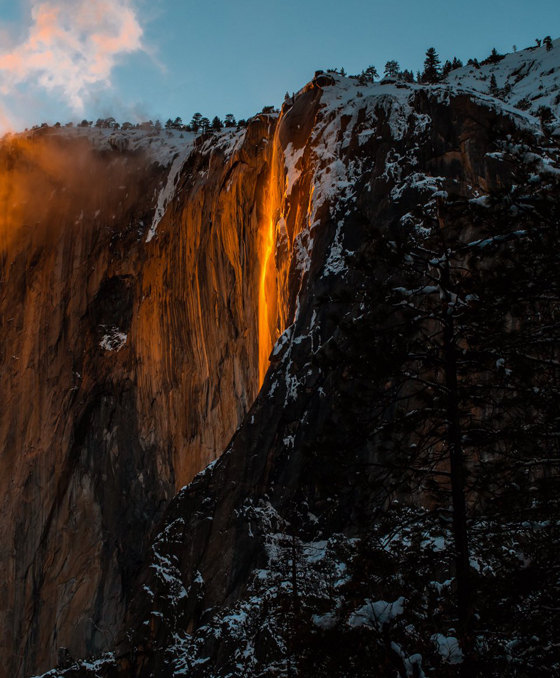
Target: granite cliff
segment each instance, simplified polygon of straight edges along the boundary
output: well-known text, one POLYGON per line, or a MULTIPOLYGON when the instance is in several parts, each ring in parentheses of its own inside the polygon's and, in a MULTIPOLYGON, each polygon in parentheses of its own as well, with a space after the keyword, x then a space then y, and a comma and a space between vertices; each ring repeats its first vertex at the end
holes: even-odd
POLYGON ((503 99, 489 96, 468 68, 438 86, 390 81, 372 84, 321 72, 277 113, 256 115, 246 130, 166 142, 51 132, 5 140, 1 153, 3 196, 0 314, 2 339, 1 475, 2 488, 0 621, 5 675, 114 676, 381 675, 495 675, 507 665, 510 675, 536 675, 527 659, 555 671, 552 608, 558 574, 549 558, 558 546, 553 490, 557 477, 557 260, 559 216, 558 79, 535 91, 534 103, 516 109, 515 86, 527 97, 527 78, 540 78, 560 50, 557 43, 550 54, 531 49, 494 66, 502 85, 513 82, 503 99), (464 506, 468 519, 471 591, 497 599, 456 610, 462 588, 452 476, 457 433, 461 434, 464 506), (499 616, 505 590, 525 625, 499 616))

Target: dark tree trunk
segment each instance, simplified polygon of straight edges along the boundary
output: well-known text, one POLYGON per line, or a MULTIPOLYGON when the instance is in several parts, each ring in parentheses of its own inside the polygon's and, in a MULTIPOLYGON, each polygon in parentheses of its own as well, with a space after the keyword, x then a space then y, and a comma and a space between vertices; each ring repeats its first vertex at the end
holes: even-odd
POLYGON ((449 307, 450 298, 449 294, 450 284, 449 262, 447 258, 441 270, 441 281, 444 292, 443 327, 443 353, 447 394, 447 441, 449 453, 451 491, 453 514, 452 526, 454 543, 457 591, 458 632, 464 655, 464 662, 460 674, 465 678, 471 675, 472 635, 471 631, 472 615, 472 588, 470 574, 470 564, 466 501, 465 462, 462 448, 457 368, 456 335, 453 313, 453 309, 449 307))

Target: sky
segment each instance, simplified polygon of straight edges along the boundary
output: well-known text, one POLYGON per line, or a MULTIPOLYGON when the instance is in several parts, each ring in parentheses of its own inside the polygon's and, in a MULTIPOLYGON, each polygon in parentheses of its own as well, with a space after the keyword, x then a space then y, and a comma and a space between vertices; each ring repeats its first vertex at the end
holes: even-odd
POLYGON ((421 69, 427 47, 435 47, 442 59, 486 58, 494 46, 501 53, 534 45, 537 38, 560 36, 560 3, 556 0, 367 0, 237 0, 204 2, 185 0, 0 0, 0 132, 17 131, 35 124, 87 120, 112 116, 122 123, 181 117, 187 123, 196 111, 210 118, 233 113, 236 118, 248 118, 267 105, 280 106, 286 92, 295 92, 311 79, 315 70, 344 67, 348 73, 358 73, 372 63, 381 73, 387 60, 396 59, 404 69, 421 69))

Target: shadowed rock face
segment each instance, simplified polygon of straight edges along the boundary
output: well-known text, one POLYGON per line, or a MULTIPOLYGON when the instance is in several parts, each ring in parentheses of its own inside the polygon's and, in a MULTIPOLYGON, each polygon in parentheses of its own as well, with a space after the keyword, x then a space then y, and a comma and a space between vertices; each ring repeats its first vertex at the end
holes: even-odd
MULTIPOLYGON (((306 526, 307 538, 355 531, 358 517, 368 510, 368 497, 350 489, 351 459, 325 465, 317 449, 342 420, 338 386, 345 378, 343 367, 320 368, 340 336, 341 313, 360 277, 349 272, 345 259, 375 233, 388 234, 438 190, 464 200, 513 184, 511 161, 486 155, 518 129, 518 122, 470 96, 416 88, 394 88, 346 103, 348 85, 310 83, 280 115, 255 117, 246 131, 231 137, 200 139, 175 176, 136 151, 100 153, 81 143, 34 139, 16 153, 8 146, 3 150, 4 213, 13 216, 11 185, 18 185, 17 229, 4 222, 0 296, 1 347, 0 388, 5 397, 0 419, 0 477, 2 481, 0 536, 0 632, 5 660, 0 675, 25 677, 55 666, 59 648, 78 658, 114 650, 105 663, 79 665, 59 675, 172 676, 182 651, 220 611, 242 599, 267 556, 262 537, 256 538, 264 505, 281 521, 299 504, 320 521, 320 528, 306 526), (146 237, 161 191, 171 179, 170 198, 154 237, 146 237), (259 349, 265 336, 267 353, 282 332, 259 397, 259 349), (263 272, 264 231, 272 232, 276 247, 263 272), (180 490, 225 449, 233 434, 233 440, 215 466, 180 490), (61 192, 60 202, 44 208, 53 189, 61 192), (56 150, 57 172, 50 172, 48 159, 56 150), (65 160, 68 151, 80 160, 77 168, 65 160)), ((208 665, 227 674, 233 647, 217 638, 201 640, 208 665)), ((264 633, 257 644, 264 657, 271 649, 264 633)), ((361 462, 369 449, 345 450, 361 462)))

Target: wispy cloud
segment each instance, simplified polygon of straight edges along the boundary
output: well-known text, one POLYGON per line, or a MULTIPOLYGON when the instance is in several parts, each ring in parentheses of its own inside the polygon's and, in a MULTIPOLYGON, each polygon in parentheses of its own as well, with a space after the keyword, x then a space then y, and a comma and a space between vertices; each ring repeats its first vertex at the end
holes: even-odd
POLYGON ((31 11, 32 24, 25 39, 8 52, 0 53, 0 92, 7 96, 19 85, 36 85, 62 96, 77 114, 83 113, 86 99, 91 91, 110 85, 112 72, 120 56, 144 49, 142 38, 143 32, 133 0, 57 0, 52 2, 33 1, 31 11))

